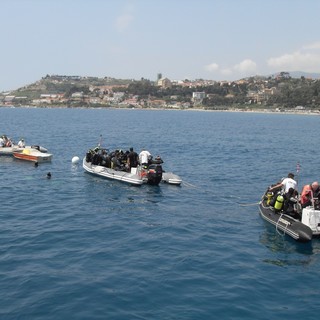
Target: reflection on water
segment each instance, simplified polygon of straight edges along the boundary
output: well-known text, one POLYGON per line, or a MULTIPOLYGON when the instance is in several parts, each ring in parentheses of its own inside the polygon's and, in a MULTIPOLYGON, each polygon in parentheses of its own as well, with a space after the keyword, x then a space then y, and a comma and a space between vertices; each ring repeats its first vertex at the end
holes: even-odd
POLYGON ((10 156, 0 155, 0 163, 10 163, 14 161, 15 159, 16 161, 16 159, 10 156))
POLYGON ((282 267, 295 266, 302 266, 310 265, 315 259, 315 255, 320 252, 320 243, 316 240, 306 243, 298 242, 286 235, 281 235, 271 226, 269 227, 261 234, 260 239, 260 243, 270 250, 272 254, 272 258, 268 258, 261 260, 266 263, 282 267))
POLYGON ((278 233, 273 226, 267 226, 266 231, 261 234, 260 239, 260 243, 267 247, 271 252, 278 253, 288 253, 286 254, 295 253, 299 253, 305 255, 313 255, 313 241, 307 243, 303 243, 296 241, 287 235, 283 235, 278 233))
POLYGON ((309 265, 312 261, 311 257, 310 259, 303 260, 299 260, 293 259, 295 260, 283 259, 279 259, 275 260, 271 259, 264 259, 263 262, 274 265, 282 267, 293 266, 305 266, 309 265))

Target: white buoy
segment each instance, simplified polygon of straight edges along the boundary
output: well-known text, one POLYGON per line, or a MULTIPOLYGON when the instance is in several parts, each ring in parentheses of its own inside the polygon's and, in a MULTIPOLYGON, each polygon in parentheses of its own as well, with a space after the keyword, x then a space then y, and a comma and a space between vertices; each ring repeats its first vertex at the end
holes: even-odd
POLYGON ((78 156, 74 156, 72 159, 72 164, 78 164, 79 160, 80 160, 78 156))

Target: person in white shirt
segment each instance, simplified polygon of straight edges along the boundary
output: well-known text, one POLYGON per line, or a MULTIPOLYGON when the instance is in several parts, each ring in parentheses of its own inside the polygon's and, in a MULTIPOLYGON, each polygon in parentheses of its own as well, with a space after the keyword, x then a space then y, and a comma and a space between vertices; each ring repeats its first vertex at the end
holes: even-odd
POLYGON ((25 146, 25 144, 24 139, 21 139, 18 143, 18 147, 20 148, 24 148, 25 146))
POLYGON ((288 193, 289 189, 292 188, 293 190, 297 190, 297 183, 294 179, 294 175, 293 173, 289 173, 287 178, 283 179, 281 182, 270 188, 269 189, 271 192, 280 188, 285 192, 283 193, 288 193))
POLYGON ((139 155, 139 161, 141 165, 148 165, 149 161, 150 159, 151 161, 151 153, 149 151, 142 149, 142 150, 139 155))

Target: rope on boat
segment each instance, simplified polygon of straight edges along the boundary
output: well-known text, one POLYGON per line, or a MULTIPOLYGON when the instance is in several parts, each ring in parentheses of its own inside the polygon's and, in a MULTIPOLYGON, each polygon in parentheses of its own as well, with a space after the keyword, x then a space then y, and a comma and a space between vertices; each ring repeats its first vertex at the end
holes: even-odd
POLYGON ((261 201, 253 203, 245 204, 241 204, 240 202, 239 206, 244 206, 242 207, 251 206, 255 206, 261 203, 259 202, 261 201))
POLYGON ((188 187, 190 187, 200 189, 200 188, 195 185, 192 184, 185 181, 181 182, 188 187))
POLYGON ((263 203, 265 196, 265 194, 262 195, 264 196, 262 196, 260 201, 253 203, 239 203, 239 206, 245 207, 248 206, 253 206, 257 205, 261 203, 263 203))
MULTIPOLYGON (((232 198, 240 199, 242 198, 237 196, 231 195, 228 196, 230 197, 220 197, 219 194, 212 194, 212 191, 208 189, 209 190, 206 190, 200 187, 193 184, 189 183, 185 181, 182 181, 182 184, 187 187, 195 189, 201 190, 201 192, 206 193, 210 193, 211 195, 219 197, 219 200, 231 203, 235 203, 235 200, 233 199, 229 199, 232 198)), ((257 203, 243 204, 238 204, 241 206, 251 206, 259 204, 261 202, 255 202, 257 203)))

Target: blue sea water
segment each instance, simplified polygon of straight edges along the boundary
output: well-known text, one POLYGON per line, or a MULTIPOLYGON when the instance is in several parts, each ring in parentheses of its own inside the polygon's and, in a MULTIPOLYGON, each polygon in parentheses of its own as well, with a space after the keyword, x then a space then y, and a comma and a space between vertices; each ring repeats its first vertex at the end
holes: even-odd
POLYGON ((311 244, 301 244, 279 234, 260 218, 256 204, 267 187, 292 171, 296 173, 296 163, 302 165, 298 177, 299 187, 319 178, 319 161, 316 131, 320 124, 320 116, 273 114, 180 111, 0 108, 0 134, 6 134, 17 140, 23 136, 27 144, 38 144, 48 148, 53 155, 52 163, 35 165, 8 157, 0 157, 0 182, 1 192, 0 221, 0 319, 7 319, 202 319, 316 319, 320 310, 318 301, 319 293, 320 240, 314 239, 311 244), (103 145, 111 149, 135 147, 137 151, 146 146, 153 155, 160 154, 164 161, 164 169, 178 174, 184 181, 180 187, 168 185, 134 187, 120 182, 101 179, 85 173, 81 165, 72 165, 72 156, 84 157, 86 150, 100 142, 100 134, 103 145), (52 178, 46 179, 47 172, 51 172, 52 178))

